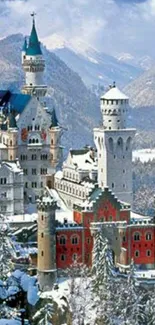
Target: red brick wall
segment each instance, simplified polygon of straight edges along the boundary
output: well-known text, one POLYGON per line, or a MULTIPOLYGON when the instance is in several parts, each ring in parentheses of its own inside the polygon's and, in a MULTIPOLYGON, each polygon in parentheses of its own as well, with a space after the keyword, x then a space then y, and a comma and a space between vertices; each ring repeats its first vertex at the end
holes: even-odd
POLYGON ((58 231, 56 234, 56 262, 57 268, 61 268, 63 269, 68 267, 72 265, 73 263, 73 255, 74 253, 77 254, 77 261, 80 263, 82 263, 82 230, 73 230, 75 229, 68 230, 62 229, 62 231, 58 231), (79 239, 78 244, 72 244, 71 238, 75 235, 77 235, 79 239), (61 245, 60 242, 60 238, 63 234, 64 235, 66 239, 66 243, 65 245, 61 245), (61 259, 61 255, 65 255, 65 259, 63 262, 61 259))

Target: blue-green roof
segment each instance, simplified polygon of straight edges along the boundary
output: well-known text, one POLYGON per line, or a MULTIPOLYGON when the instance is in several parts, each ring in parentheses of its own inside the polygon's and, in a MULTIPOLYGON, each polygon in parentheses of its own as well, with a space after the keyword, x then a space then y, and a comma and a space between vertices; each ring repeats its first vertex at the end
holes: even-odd
POLYGON ((25 52, 27 51, 27 43, 26 36, 24 42, 23 46, 22 51, 25 52))
POLYGON ((16 120, 14 115, 11 111, 8 117, 9 123, 9 128, 17 128, 16 120))
POLYGON ((57 127, 58 125, 58 120, 56 114, 55 109, 53 109, 51 119, 51 127, 57 127))
POLYGON ((29 39, 29 43, 26 51, 26 55, 31 55, 29 56, 38 55, 42 55, 42 53, 39 40, 38 41, 37 31, 36 33, 35 23, 33 19, 33 24, 31 34, 29 39))

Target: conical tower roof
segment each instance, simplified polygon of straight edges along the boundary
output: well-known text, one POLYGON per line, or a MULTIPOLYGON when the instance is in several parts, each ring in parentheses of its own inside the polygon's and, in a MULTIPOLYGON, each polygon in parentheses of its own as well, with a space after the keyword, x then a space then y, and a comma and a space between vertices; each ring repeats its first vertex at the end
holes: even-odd
POLYGON ((42 55, 42 53, 39 40, 38 41, 38 36, 36 30, 34 16, 33 18, 33 23, 31 33, 29 40, 29 42, 26 52, 26 54, 31 56, 36 55, 42 55))
POLYGON ((27 41, 26 36, 24 42, 22 50, 24 52, 28 51, 27 50, 27 41))
POLYGON ((10 111, 8 118, 9 128, 17 128, 16 120, 14 114, 11 112, 10 111))
POLYGON ((57 127, 58 125, 58 121, 54 107, 52 112, 51 119, 51 124, 50 128, 53 127, 57 127))

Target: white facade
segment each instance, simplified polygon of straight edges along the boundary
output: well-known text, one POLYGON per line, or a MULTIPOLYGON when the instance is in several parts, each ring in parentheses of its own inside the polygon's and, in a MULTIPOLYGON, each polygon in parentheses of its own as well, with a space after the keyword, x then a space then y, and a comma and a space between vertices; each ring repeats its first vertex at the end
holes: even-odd
POLYGON ((85 148, 80 150, 70 150, 69 154, 66 160, 63 164, 63 168, 62 171, 58 171, 55 175, 55 188, 58 192, 60 196, 65 202, 68 208, 72 209, 74 204, 80 204, 86 200, 95 187, 95 185, 97 182, 97 164, 95 154, 93 150, 88 148, 86 150, 85 148))
POLYGON ((21 168, 20 167, 18 162, 2 162, 0 165, 0 213, 1 213, 8 216, 21 214, 24 213, 24 208, 23 187, 23 172, 21 168))
POLYGON ((129 99, 114 85, 105 95, 101 97, 101 110, 103 118, 103 126, 94 129, 94 140, 96 145, 98 156, 98 181, 99 187, 103 188, 107 185, 115 194, 119 200, 132 204, 132 195, 133 197, 132 188, 132 140, 135 134, 135 129, 130 129, 126 128, 126 114, 128 110, 129 104, 129 99))

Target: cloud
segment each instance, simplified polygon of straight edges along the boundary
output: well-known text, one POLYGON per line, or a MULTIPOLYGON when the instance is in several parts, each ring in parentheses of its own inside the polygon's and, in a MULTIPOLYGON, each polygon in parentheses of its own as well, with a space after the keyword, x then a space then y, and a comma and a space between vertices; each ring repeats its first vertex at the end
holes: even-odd
POLYGON ((37 28, 41 39, 47 39, 53 34, 58 34, 62 37, 71 42, 75 42, 75 40, 80 39, 84 42, 105 52, 116 53, 121 51, 125 52, 128 51, 134 53, 151 53, 155 56, 155 51, 152 46, 152 36, 154 40, 155 21, 154 17, 155 13, 155 0, 73 0, 14 0, 10 1, 0 1, 0 10, 1 14, 0 25, 0 37, 13 33, 18 33, 29 34, 31 27, 31 23, 30 12, 35 11, 37 14, 37 28))

